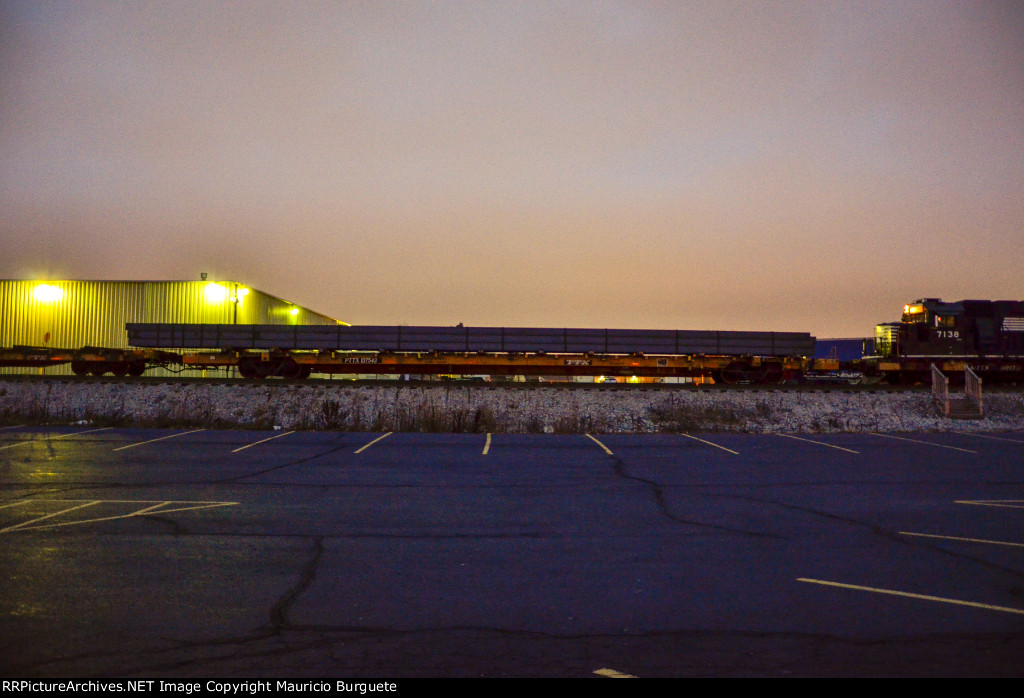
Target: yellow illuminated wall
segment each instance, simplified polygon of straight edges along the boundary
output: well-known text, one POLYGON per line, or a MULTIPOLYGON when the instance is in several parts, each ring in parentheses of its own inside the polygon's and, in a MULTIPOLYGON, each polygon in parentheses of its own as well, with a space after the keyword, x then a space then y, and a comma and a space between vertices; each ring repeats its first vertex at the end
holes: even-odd
POLYGON ((231 324, 339 324, 337 320, 234 281, 138 281, 0 280, 0 347, 27 346, 73 349, 88 346, 115 348, 127 347, 126 322, 147 322, 231 324))

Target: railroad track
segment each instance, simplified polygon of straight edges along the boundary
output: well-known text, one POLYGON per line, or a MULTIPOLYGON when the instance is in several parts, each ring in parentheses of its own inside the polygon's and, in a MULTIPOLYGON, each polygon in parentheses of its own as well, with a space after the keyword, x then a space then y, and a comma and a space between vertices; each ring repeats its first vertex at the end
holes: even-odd
MULTIPOLYGON (((758 392, 876 392, 893 393, 930 391, 930 385, 893 385, 880 382, 854 385, 835 383, 790 382, 779 384, 706 384, 666 383, 593 383, 554 381, 486 381, 464 380, 437 381, 380 379, 311 378, 300 381, 270 378, 257 382, 230 377, 166 376, 127 376, 25 375, 11 374, 0 377, 0 382, 21 382, 148 385, 158 384, 264 386, 271 387, 290 388, 301 385, 324 386, 350 385, 354 387, 419 387, 485 389, 515 389, 634 391, 661 391, 758 392)), ((1020 386, 1005 385, 1001 386, 986 386, 986 392, 1017 392, 1024 389, 1020 386)))

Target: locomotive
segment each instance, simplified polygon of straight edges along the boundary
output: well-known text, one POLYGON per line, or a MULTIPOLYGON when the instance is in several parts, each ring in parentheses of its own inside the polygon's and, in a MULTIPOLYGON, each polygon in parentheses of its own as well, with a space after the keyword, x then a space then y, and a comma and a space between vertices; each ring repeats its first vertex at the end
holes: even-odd
POLYGON ((1019 382, 1024 379, 1024 301, 963 300, 956 302, 945 302, 937 298, 922 298, 904 306, 901 322, 877 324, 874 340, 866 340, 862 360, 865 375, 882 377, 891 382, 908 382, 927 381, 931 365, 935 364, 941 371, 956 375, 968 368, 987 380, 1019 382))

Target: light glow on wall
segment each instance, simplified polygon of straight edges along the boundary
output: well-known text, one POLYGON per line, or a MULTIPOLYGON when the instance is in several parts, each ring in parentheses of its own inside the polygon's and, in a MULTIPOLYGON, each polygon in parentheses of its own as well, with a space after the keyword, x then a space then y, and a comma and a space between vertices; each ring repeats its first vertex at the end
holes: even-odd
POLYGON ((33 288, 33 296, 36 301, 43 302, 56 302, 61 300, 64 294, 63 290, 59 287, 47 284, 42 284, 33 288))
POLYGON ((208 303, 221 303, 227 300, 227 289, 219 284, 211 282, 206 285, 204 292, 205 298, 208 303))

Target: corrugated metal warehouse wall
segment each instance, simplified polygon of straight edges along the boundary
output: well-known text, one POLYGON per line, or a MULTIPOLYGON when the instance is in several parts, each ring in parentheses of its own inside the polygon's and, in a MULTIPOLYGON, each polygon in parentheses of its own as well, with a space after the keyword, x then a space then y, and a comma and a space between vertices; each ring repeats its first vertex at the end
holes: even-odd
MULTIPOLYGON (((337 320, 233 281, 54 281, 0 280, 0 347, 27 346, 74 349, 87 346, 117 348, 129 347, 124 325, 130 322, 169 322, 192 323, 337 325, 337 320)), ((0 369, 2 373, 36 373, 37 369, 0 369)), ((71 373, 68 366, 47 369, 47 373, 71 373)))

